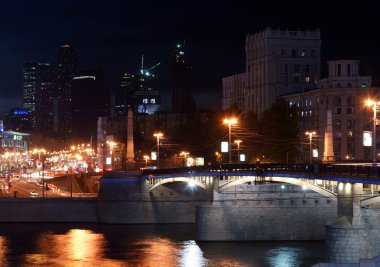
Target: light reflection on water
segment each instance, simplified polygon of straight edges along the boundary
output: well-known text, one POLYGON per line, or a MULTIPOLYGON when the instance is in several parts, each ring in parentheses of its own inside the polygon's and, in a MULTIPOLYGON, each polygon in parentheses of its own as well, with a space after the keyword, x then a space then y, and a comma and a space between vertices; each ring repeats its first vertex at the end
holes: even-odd
POLYGON ((193 225, 122 225, 60 224, 0 224, 0 266, 111 266, 153 266, 179 266, 183 267, 212 266, 242 266, 297 267, 308 266, 324 260, 324 242, 197 242, 193 241, 195 230, 193 225))

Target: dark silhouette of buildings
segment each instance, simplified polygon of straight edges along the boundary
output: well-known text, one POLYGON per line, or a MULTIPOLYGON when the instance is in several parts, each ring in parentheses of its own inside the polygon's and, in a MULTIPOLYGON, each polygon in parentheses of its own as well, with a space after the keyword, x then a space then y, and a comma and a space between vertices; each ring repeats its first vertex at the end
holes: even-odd
POLYGON ((123 74, 120 87, 116 93, 114 112, 116 116, 122 116, 126 115, 129 107, 131 107, 134 112, 140 114, 148 114, 152 115, 161 110, 161 103, 160 92, 158 88, 157 76, 151 72, 155 68, 161 64, 159 63, 149 68, 144 68, 144 58, 142 55, 141 67, 139 71, 134 75, 127 73, 123 74))
POLYGON ((177 44, 176 48, 173 52, 171 60, 171 70, 172 104, 172 113, 186 113, 191 114, 195 113, 196 109, 196 105, 191 92, 191 67, 186 60, 184 51, 183 47, 179 44, 177 44))

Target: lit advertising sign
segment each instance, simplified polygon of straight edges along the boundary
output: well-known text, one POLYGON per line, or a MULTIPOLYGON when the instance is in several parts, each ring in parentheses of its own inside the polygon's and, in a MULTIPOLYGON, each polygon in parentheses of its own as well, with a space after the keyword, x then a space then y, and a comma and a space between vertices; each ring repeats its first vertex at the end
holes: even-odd
POLYGON ((312 153, 313 158, 318 158, 318 149, 314 149, 313 148, 312 153))
POLYGON ((363 146, 367 146, 368 147, 372 146, 372 131, 363 131, 363 146))
POLYGON ((13 138, 14 140, 18 140, 18 141, 22 140, 22 136, 20 135, 14 135, 13 138))
POLYGON ((151 160, 157 160, 157 152, 153 151, 151 153, 151 160))
POLYGON ((112 161, 111 162, 111 157, 107 157, 106 159, 106 163, 107 165, 111 165, 112 161))
POLYGON ((228 152, 228 142, 221 142, 221 152, 228 152))
POLYGON ((204 158, 202 157, 199 157, 195 158, 195 166, 204 166, 204 158))
POLYGON ((240 162, 245 162, 246 158, 245 154, 240 154, 240 162))
POLYGON ((14 110, 13 114, 16 115, 28 115, 28 111, 24 110, 14 110))

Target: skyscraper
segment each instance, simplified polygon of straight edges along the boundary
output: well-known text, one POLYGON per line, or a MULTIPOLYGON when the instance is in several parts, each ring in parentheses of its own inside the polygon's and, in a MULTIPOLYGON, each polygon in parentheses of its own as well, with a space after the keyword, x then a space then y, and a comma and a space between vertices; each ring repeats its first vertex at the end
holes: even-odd
POLYGON ((30 114, 31 126, 34 129, 36 125, 35 111, 35 107, 36 103, 35 104, 36 88, 36 68, 38 64, 39 63, 35 62, 28 61, 23 64, 23 107, 28 110, 29 114, 30 114))
POLYGON ((24 78, 23 107, 28 110, 30 115, 31 125, 33 129, 45 133, 53 133, 53 111, 54 89, 54 82, 53 69, 49 63, 25 62, 23 70, 24 78))
POLYGON ((173 52, 171 60, 171 71, 172 77, 171 81, 172 93, 172 113, 195 113, 196 109, 196 105, 191 92, 191 67, 186 60, 184 51, 183 47, 179 44, 177 44, 176 48, 173 52))
POLYGON ((121 84, 119 89, 116 93, 115 105, 115 109, 114 111, 116 116, 120 116, 127 115, 128 108, 131 107, 133 111, 134 110, 135 102, 135 84, 136 84, 134 75, 128 73, 124 73, 121 79, 121 84))
POLYGON ((108 112, 109 97, 105 90, 102 70, 98 67, 93 69, 80 70, 77 75, 73 77, 72 92, 72 133, 73 141, 82 143, 85 142, 96 141, 96 130, 98 117, 106 116, 108 112))
POLYGON ((72 109, 71 105, 72 89, 72 81, 75 74, 76 66, 76 50, 72 46, 67 44, 64 44, 60 46, 58 53, 57 85, 57 102, 55 103, 56 107, 57 116, 55 117, 55 121, 54 130, 60 135, 66 137, 71 136, 72 130, 72 109))
POLYGON ((35 128, 37 130, 45 133, 52 134, 53 132, 53 111, 54 89, 54 75, 52 67, 49 63, 39 63, 36 70, 36 92, 35 123, 36 121, 35 128))

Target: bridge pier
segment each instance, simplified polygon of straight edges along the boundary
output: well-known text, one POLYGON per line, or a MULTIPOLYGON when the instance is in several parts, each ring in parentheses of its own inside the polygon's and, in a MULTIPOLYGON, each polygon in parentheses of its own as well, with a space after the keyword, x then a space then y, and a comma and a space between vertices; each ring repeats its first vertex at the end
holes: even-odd
POLYGON ((361 196, 363 193, 363 184, 359 183, 347 183, 339 182, 338 187, 338 216, 336 220, 330 224, 326 225, 326 261, 334 263, 358 263, 360 259, 369 259, 374 257, 380 255, 380 220, 372 214, 370 210, 361 208, 360 204, 361 196))

